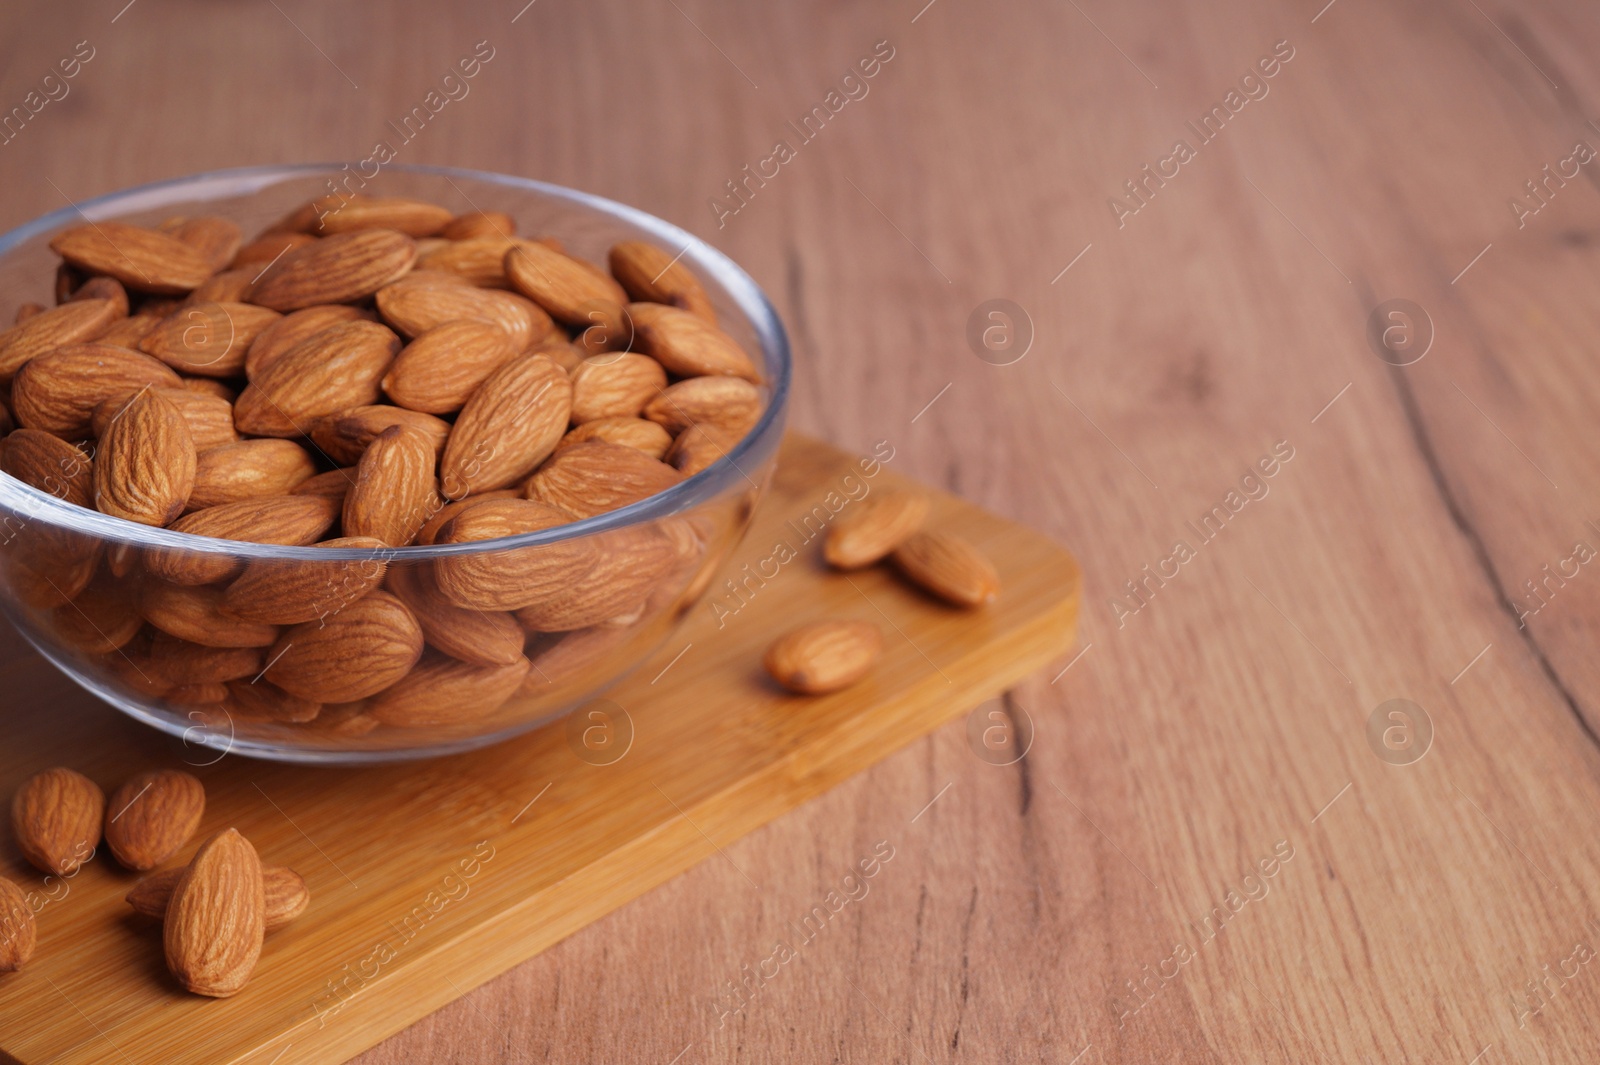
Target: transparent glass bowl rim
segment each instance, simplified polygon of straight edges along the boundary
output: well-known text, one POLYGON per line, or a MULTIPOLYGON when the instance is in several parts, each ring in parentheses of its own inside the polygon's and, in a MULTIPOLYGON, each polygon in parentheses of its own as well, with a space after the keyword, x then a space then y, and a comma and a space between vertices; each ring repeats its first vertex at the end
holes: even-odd
MULTIPOLYGON (((138 524, 72 504, 0 473, 0 507, 31 514, 63 528, 119 543, 239 556, 306 561, 365 560, 379 553, 391 559, 411 561, 551 544, 639 524, 681 512, 721 495, 730 485, 748 478, 739 460, 768 448, 783 431, 791 379, 791 353, 787 333, 763 290, 733 260, 681 228, 637 208, 571 188, 515 176, 455 167, 394 163, 384 168, 393 172, 466 179, 522 191, 609 216, 645 231, 664 246, 684 249, 680 256, 691 268, 724 289, 753 328, 761 347, 771 399, 758 422, 732 450, 711 466, 663 492, 623 508, 542 531, 470 543, 375 549, 300 547, 218 539, 138 524)), ((172 203, 240 196, 291 179, 342 171, 339 163, 303 163, 220 169, 146 184, 96 197, 46 214, 0 236, 0 258, 27 241, 66 227, 83 217, 95 222, 172 203)))

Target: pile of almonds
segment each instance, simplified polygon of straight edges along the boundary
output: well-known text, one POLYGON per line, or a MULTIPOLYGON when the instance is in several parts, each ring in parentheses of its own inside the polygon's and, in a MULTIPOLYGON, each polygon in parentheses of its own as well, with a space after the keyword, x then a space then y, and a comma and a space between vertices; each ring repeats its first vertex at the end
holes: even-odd
MULTIPOLYGON (((142 878, 126 896, 135 912, 163 921, 164 952, 169 971, 187 991, 211 997, 228 997, 241 989, 255 968, 265 933, 285 925, 309 906, 309 892, 299 875, 284 867, 263 867, 252 845, 232 827, 207 838, 188 863, 142 878)), ((22 855, 42 873, 69 878, 91 859, 103 837, 119 864, 132 871, 153 870, 183 849, 198 828, 205 808, 204 787, 193 775, 173 770, 148 771, 130 778, 107 799, 97 784, 70 768, 52 768, 29 777, 17 790, 11 805, 12 830, 22 855)), ((35 906, 14 882, 0 877, 0 971, 16 971, 30 959, 36 944, 35 906)))
POLYGON ((236 224, 222 217, 174 218, 153 228, 106 220, 58 233, 57 307, 26 306, 0 338, 0 470, 58 498, 129 521, 222 540, 362 550, 361 561, 297 562, 104 541, 19 514, 5 520, 0 567, 9 590, 57 636, 140 694, 207 721, 296 727, 355 737, 377 727, 479 727, 487 715, 596 660, 626 631, 689 597, 742 515, 700 512, 541 548, 459 555, 423 565, 394 554, 398 547, 491 540, 549 529, 645 500, 719 460, 753 427, 767 402, 756 365, 721 327, 702 284, 669 252, 638 241, 615 245, 606 271, 567 254, 557 238, 521 239, 505 213, 453 213, 414 199, 361 197, 309 202, 246 245, 236 224))
MULTIPOLYGON (((965 608, 981 607, 996 598, 1000 579, 993 565, 965 539, 950 533, 922 529, 930 509, 927 497, 911 490, 893 490, 865 498, 831 526, 823 544, 823 559, 836 570, 856 571, 888 559, 905 579, 949 604, 965 608)), ((829 620, 802 625, 771 643, 763 661, 768 673, 784 687, 801 694, 821 694, 840 690, 863 678, 880 656, 883 644, 881 631, 872 622, 829 620)))

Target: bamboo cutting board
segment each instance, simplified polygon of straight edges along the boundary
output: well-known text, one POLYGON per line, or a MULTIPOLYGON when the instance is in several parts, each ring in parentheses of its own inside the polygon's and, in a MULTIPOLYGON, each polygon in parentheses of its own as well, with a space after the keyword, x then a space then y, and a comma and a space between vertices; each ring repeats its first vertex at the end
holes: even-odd
MULTIPOLYGON (((727 574, 770 555, 780 539, 801 548, 798 558, 736 599, 719 583, 654 658, 587 712, 494 748, 435 761, 360 769, 305 768, 226 758, 160 735, 100 704, 10 637, 0 673, 9 711, 0 727, 0 786, 7 797, 24 776, 51 765, 71 765, 110 790, 137 770, 188 763, 208 789, 202 837, 231 824, 252 840, 266 863, 293 866, 311 886, 312 907, 293 924, 269 936, 253 980, 235 999, 209 1001, 179 991, 163 967, 159 926, 131 914, 121 898, 136 879, 100 856, 71 879, 46 882, 7 843, 0 871, 40 898, 38 950, 24 971, 0 976, 0 1060, 28 1065, 92 1063, 290 1065, 344 1060, 654 887, 1061 656, 1072 645, 1080 578, 1072 556, 1042 536, 939 493, 929 523, 969 537, 996 563, 1003 581, 999 602, 971 614, 939 605, 879 569, 846 575, 827 572, 789 524, 846 485, 855 460, 821 443, 791 435, 770 491, 727 574), (765 679, 759 664, 765 645, 788 626, 824 616, 871 619, 886 633, 885 656, 865 682, 832 697, 788 696, 765 679)), ((868 483, 873 492, 899 479, 887 466, 868 483)))

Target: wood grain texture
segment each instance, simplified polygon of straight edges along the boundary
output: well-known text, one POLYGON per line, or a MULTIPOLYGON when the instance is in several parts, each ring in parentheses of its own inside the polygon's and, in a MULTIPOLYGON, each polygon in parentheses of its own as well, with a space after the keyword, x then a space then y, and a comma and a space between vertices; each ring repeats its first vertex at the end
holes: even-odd
POLYGON ((1006 706, 1038 724, 1031 753, 1011 767, 985 763, 952 726, 727 849, 729 862, 707 862, 373 1050, 363 1062, 597 1060, 1194 1061, 1586 1061, 1595 1042, 1600 975, 1567 959, 1596 945, 1600 581, 1590 564, 1547 579, 1580 541, 1598 548, 1594 283, 1600 227, 1594 166, 1528 193, 1581 140, 1600 148, 1600 18, 1576 0, 1335 0, 1097 3, 745 5, 709 0, 656 5, 286 3, 246 8, 142 0, 118 18, 23 2, 0 13, 0 98, 8 108, 82 38, 98 49, 71 89, 0 151, 4 223, 135 182, 237 163, 363 156, 476 40, 492 40, 497 56, 401 157, 532 175, 610 195, 690 227, 744 264, 775 298, 799 349, 795 424, 855 450, 890 438, 905 470, 1073 545, 1090 576, 1081 659, 1012 690, 1006 706), (718 1029, 717 997, 882 838, 897 854, 834 928, 718 1029), (1132 614, 1123 582, 1143 579, 1279 440, 1295 457, 1132 614), (1375 307, 1399 297, 1424 307, 1436 334, 1423 360, 1397 369, 1375 358, 1365 334, 1375 307), (991 366, 968 348, 968 316, 990 298, 1012 299, 1030 315, 1034 342, 1020 362, 991 366), (1368 717, 1394 697, 1422 706, 1435 730, 1429 753, 1409 766, 1381 761, 1367 739, 1368 717), (1281 40, 1295 54, 1208 144, 1189 130, 1281 40), (791 128, 883 39, 895 57, 807 143, 791 128), (1281 841, 1295 853, 1213 939, 1193 930, 1281 841), (797 152, 720 227, 709 203, 782 137, 797 152), (1108 203, 1184 138, 1195 152, 1122 226, 1108 203))

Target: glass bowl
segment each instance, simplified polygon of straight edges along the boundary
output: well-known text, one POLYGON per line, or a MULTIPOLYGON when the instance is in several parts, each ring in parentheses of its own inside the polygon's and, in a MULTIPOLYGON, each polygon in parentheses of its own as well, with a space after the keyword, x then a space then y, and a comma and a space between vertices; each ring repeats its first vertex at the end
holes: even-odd
POLYGON ((215 171, 122 191, 51 213, 0 237, 0 313, 32 301, 51 306, 57 258, 47 245, 53 234, 87 220, 155 225, 173 216, 220 215, 239 223, 248 239, 296 207, 337 187, 426 200, 462 213, 502 211, 515 218, 518 234, 557 236, 575 256, 600 264, 618 240, 644 240, 679 256, 706 288, 723 327, 758 363, 767 407, 748 435, 712 466, 641 502, 551 529, 479 542, 381 549, 288 547, 215 539, 134 523, 75 505, 0 473, 0 605, 26 639, 77 683, 129 715, 189 742, 259 758, 314 763, 360 763, 435 756, 491 744, 564 716, 597 696, 660 647, 702 595, 745 529, 772 473, 785 419, 792 364, 786 333, 762 290, 728 258, 679 228, 639 210, 578 191, 517 177, 443 167, 386 165, 374 179, 362 179, 347 165, 295 165, 215 171), (403 701, 365 690, 388 664, 413 652, 417 638, 426 643, 403 701), (271 686, 298 657, 336 680, 320 699, 271 686), (288 613, 250 609, 254 596, 228 593, 247 574, 259 587, 294 588, 288 613), (470 611, 438 595, 448 581, 510 597, 470 611), (506 661, 519 641, 527 668, 506 661))

